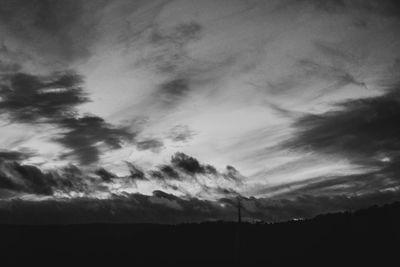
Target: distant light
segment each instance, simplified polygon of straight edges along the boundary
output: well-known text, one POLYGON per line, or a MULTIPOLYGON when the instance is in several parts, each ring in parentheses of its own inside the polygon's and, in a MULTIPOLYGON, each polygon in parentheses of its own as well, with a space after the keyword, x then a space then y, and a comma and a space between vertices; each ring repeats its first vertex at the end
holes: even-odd
POLYGON ((379 161, 384 162, 389 162, 392 160, 388 157, 384 157, 379 161))

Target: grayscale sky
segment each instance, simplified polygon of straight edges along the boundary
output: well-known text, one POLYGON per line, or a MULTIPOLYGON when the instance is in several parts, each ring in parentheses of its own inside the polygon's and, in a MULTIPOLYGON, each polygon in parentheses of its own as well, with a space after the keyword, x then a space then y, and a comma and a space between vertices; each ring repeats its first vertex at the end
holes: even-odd
POLYGON ((233 212, 231 199, 239 195, 244 198, 249 217, 276 220, 309 216, 334 210, 345 210, 396 199, 399 187, 400 157, 400 93, 399 82, 400 60, 400 8, 396 1, 360 0, 203 0, 161 1, 95 0, 83 1, 0 0, 0 200, 4 204, 22 200, 44 208, 54 201, 86 208, 89 203, 106 202, 110 209, 119 209, 118 201, 129 202, 156 212, 161 208, 182 212, 182 221, 221 218, 233 212), (201 211, 195 211, 198 204, 207 206, 201 211), (270 214, 274 207, 280 207, 278 214, 270 214))

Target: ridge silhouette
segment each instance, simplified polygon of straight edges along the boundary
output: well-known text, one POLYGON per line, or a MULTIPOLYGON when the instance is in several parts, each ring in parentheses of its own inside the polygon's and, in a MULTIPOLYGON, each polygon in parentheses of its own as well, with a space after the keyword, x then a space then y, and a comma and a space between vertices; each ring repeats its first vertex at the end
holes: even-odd
POLYGON ((375 206, 355 212, 345 212, 321 215, 311 219, 272 224, 266 223, 249 223, 243 220, 242 208, 238 201, 238 222, 211 222, 170 225, 144 224, 97 224, 75 225, 0 225, 0 251, 2 266, 7 266, 38 263, 45 264, 53 264, 60 261, 72 265, 77 263, 95 265, 110 265, 142 263, 186 263, 194 264, 200 262, 232 266, 237 263, 247 266, 251 264, 267 264, 273 266, 277 264, 316 264, 320 266, 345 264, 387 266, 392 261, 398 261, 398 245, 400 241, 400 202, 379 207, 375 206))

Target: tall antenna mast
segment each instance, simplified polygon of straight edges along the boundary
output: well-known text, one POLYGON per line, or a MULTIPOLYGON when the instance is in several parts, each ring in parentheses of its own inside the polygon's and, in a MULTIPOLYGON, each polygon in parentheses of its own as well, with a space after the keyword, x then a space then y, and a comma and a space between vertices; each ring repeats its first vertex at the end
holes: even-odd
POLYGON ((240 197, 237 197, 237 201, 238 215, 238 223, 240 224, 242 222, 241 213, 241 201, 240 197))
POLYGON ((236 259, 238 263, 242 260, 240 258, 241 252, 241 232, 240 234, 241 230, 240 228, 242 227, 241 222, 242 222, 241 213, 242 203, 241 205, 241 200, 240 196, 237 196, 236 201, 237 199, 237 211, 238 221, 236 229, 235 248, 236 259))

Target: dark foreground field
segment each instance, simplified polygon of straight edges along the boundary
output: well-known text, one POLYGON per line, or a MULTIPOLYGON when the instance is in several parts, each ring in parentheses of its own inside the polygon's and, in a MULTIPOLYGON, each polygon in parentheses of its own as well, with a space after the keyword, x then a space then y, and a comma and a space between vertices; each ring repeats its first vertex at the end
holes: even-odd
POLYGON ((244 266, 254 263, 265 263, 261 266, 273 266, 279 263, 310 263, 322 266, 337 264, 345 266, 350 263, 361 265, 365 263, 381 266, 397 266, 400 259, 400 204, 396 203, 382 207, 375 207, 352 214, 348 213, 324 215, 311 220, 274 224, 250 224, 220 223, 212 223, 177 225, 81 225, 17 226, 1 225, 0 230, 0 262, 2 266, 41 264, 56 266, 67 264, 71 266, 80 266, 85 263, 91 266, 133 266, 137 263, 145 264, 157 262, 164 265, 169 262, 184 263, 187 267, 204 261, 203 267, 206 263, 218 262, 225 265, 241 262, 244 266))

